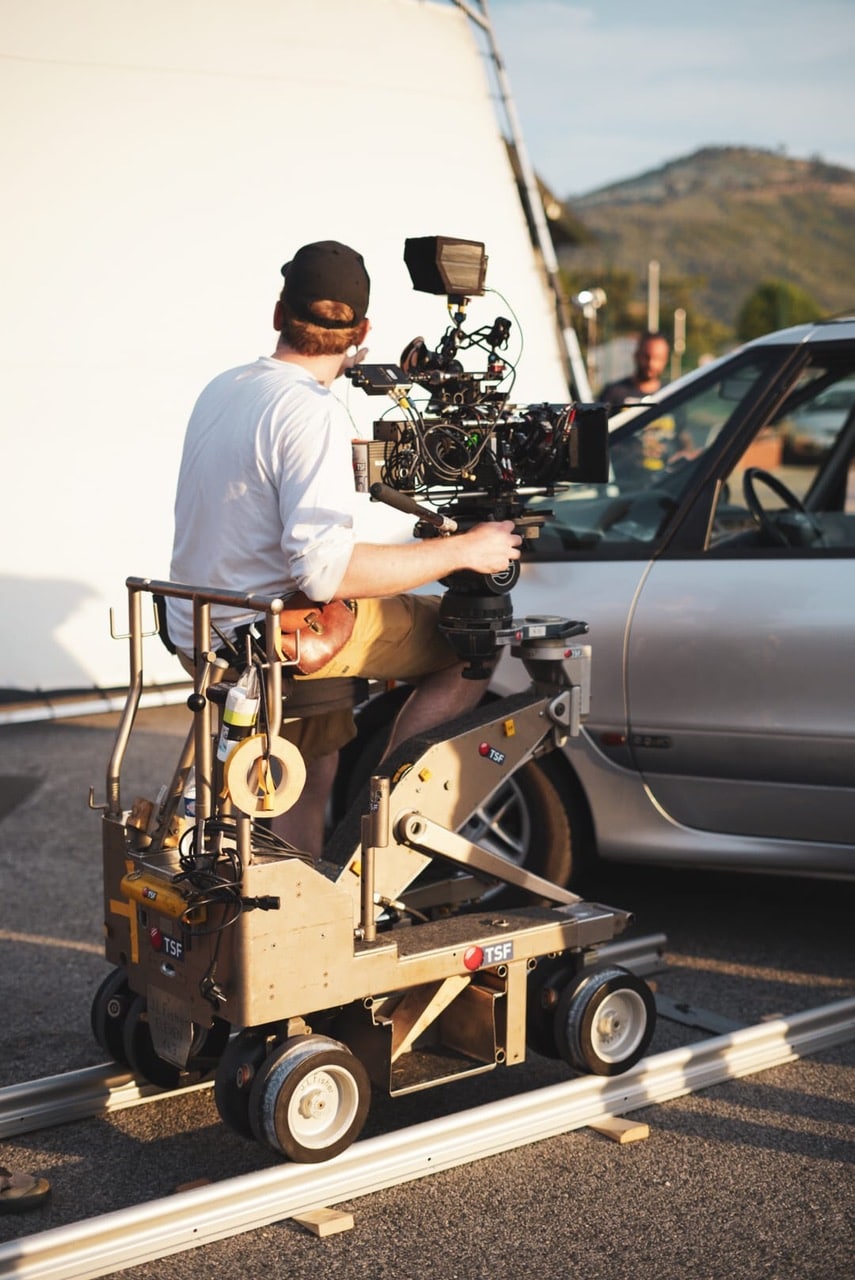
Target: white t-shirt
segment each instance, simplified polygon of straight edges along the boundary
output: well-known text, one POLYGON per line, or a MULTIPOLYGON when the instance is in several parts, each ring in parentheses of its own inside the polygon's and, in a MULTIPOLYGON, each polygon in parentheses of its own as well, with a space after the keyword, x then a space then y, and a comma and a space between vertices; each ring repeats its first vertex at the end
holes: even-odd
MULTIPOLYGON (((175 532, 170 580, 197 587, 285 596, 301 588, 314 601, 325 602, 333 597, 349 562, 354 544, 355 493, 351 451, 352 425, 340 402, 301 366, 263 356, 253 363, 222 373, 203 390, 193 410, 186 433, 175 502, 175 532)), ((173 641, 182 650, 193 652, 192 603, 168 599, 168 628, 173 641)), ((227 635, 258 615, 213 604, 211 618, 227 635)))

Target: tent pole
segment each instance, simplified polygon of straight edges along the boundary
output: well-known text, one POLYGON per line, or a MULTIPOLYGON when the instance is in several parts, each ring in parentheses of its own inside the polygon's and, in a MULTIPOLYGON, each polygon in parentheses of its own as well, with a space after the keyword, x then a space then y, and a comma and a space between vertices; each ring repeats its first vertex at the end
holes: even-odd
POLYGON ((526 210, 554 299, 556 324, 559 332, 562 361, 570 393, 575 398, 589 401, 593 398, 575 332, 570 322, 567 304, 561 284, 558 265, 535 174, 531 166, 502 56, 497 44, 486 0, 473 0, 477 7, 469 0, 452 0, 486 35, 512 144, 515 149, 521 177, 526 210))

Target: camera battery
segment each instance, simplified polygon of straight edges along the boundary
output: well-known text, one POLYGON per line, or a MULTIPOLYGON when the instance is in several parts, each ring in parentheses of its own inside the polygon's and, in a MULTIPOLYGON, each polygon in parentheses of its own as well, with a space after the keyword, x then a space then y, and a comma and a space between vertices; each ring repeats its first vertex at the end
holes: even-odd
POLYGON ((386 447, 383 441, 377 440, 353 439, 352 444, 352 457, 356 491, 362 493, 369 493, 373 483, 382 482, 386 447))

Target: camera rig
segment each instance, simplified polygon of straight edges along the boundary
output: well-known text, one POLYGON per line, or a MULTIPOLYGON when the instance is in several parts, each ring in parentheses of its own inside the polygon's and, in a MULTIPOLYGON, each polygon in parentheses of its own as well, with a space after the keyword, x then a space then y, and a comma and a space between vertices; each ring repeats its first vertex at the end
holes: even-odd
MULTIPOLYGON (((354 441, 354 465, 358 487, 371 493, 372 497, 417 517, 416 537, 441 536, 489 520, 512 520, 525 539, 535 538, 550 512, 530 509, 526 501, 574 483, 598 483, 608 480, 608 428, 606 408, 600 404, 510 403, 515 371, 506 354, 513 323, 500 315, 490 324, 468 333, 463 326, 471 297, 484 294, 487 260, 484 243, 447 237, 407 238, 403 255, 415 290, 446 295, 451 323, 433 351, 420 336, 408 343, 396 364, 357 364, 347 371, 352 383, 371 395, 389 395, 397 406, 398 416, 385 415, 373 424, 373 441, 354 441), (485 353, 485 367, 476 371, 465 370, 460 354, 473 348, 485 353)), ((522 624, 514 622, 508 595, 520 575, 515 561, 501 574, 483 575, 462 570, 445 580, 441 625, 460 656, 469 660, 468 675, 482 679, 498 645, 519 639, 522 624)), ((581 634, 586 625, 559 619, 538 619, 554 637, 581 634)))
MULTIPOLYGON (((632 923, 630 913, 583 900, 464 835, 466 824, 517 771, 578 733, 590 699, 590 646, 567 643, 587 626, 561 618, 512 619, 509 598, 517 562, 501 575, 451 574, 442 606, 441 625, 474 674, 488 674, 487 660, 505 642, 531 678, 528 687, 403 741, 385 758, 325 844, 321 862, 289 844, 268 825, 298 802, 307 776, 302 754, 280 731, 283 714, 283 599, 148 579, 128 579, 129 690, 107 771, 102 837, 105 955, 113 967, 94 996, 90 1024, 107 1054, 153 1086, 172 1089, 214 1073, 215 1105, 228 1128, 296 1161, 314 1162, 336 1156, 359 1136, 375 1085, 396 1096, 525 1060, 527 1048, 565 1060, 573 1069, 611 1076, 640 1062, 654 1032, 656 1003, 640 977, 616 965, 602 966, 598 950, 632 923), (171 779, 153 800, 138 795, 129 811, 122 804, 119 776, 144 684, 142 594, 192 601, 195 680, 187 705, 194 718, 171 779), (260 696, 230 701, 240 686, 219 679, 228 661, 213 649, 212 604, 264 616, 264 646, 246 647, 260 696), (505 885, 541 900, 529 906, 459 910, 479 903, 489 884, 505 885), (417 881, 435 860, 448 874, 417 881)), ((383 423, 381 492, 418 515, 420 536, 439 536, 477 520, 512 517, 524 530, 545 517, 526 511, 524 495, 601 474, 580 460, 597 436, 598 415, 565 406, 510 407, 501 389, 508 322, 497 320, 488 333, 465 335, 459 316, 435 353, 418 341, 386 380, 403 412, 397 424, 383 423), (460 348, 487 343, 488 371, 470 376, 456 365, 460 348), (413 407, 410 391, 418 385, 429 397, 424 412, 413 407), (413 494, 439 500, 442 511, 421 507, 413 494)), ((484 259, 452 244, 451 259, 462 269, 451 284, 482 288, 484 259)), ((373 388, 381 377, 362 367, 354 379, 373 388)), ((449 293, 458 314, 465 310, 465 296, 449 293)))

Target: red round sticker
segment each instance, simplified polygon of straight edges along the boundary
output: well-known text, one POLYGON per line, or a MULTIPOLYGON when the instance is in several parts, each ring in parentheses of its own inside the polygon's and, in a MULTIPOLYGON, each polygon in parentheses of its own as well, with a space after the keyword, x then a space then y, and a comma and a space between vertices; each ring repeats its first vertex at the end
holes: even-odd
POLYGON ((483 951, 478 945, 468 947, 464 954, 463 960, 465 967, 469 970, 476 970, 480 968, 483 963, 484 956, 483 951))

